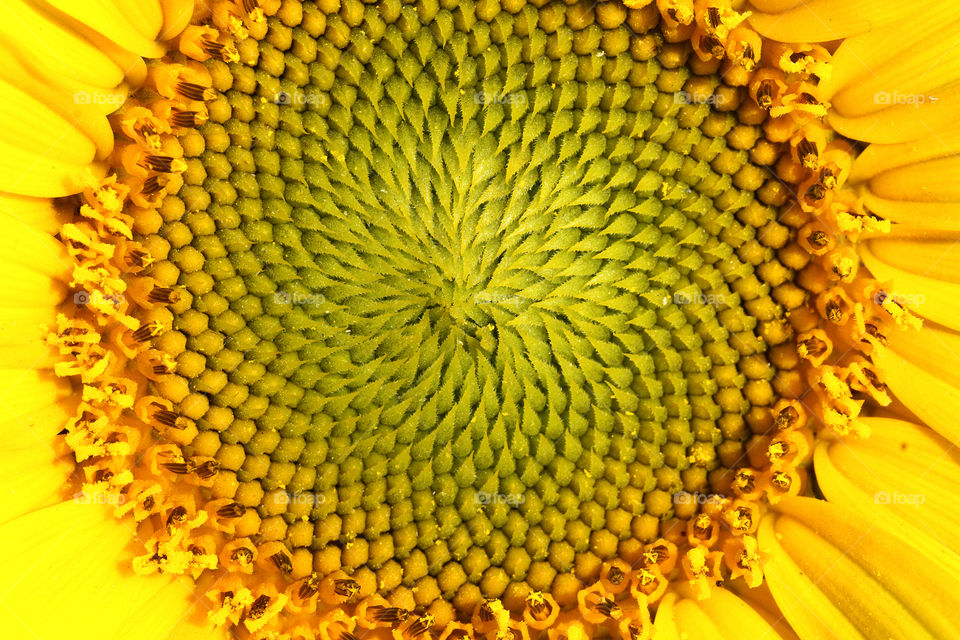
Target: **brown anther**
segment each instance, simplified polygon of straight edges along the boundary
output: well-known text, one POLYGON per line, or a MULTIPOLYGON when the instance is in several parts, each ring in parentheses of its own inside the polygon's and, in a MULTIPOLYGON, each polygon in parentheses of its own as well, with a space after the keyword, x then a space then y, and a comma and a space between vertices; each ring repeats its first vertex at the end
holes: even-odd
POLYGON ((345 631, 343 632, 342 632, 338 638, 338 640, 359 640, 356 636, 351 633, 345 631))
POLYGON ((726 53, 722 42, 717 37, 710 35, 703 35, 700 40, 700 49, 710 53, 710 55, 717 59, 722 59, 726 53))
POLYGON ((479 618, 484 621, 490 621, 494 620, 494 613, 489 604, 485 602, 480 606, 478 613, 479 618))
POLYGON ((231 559, 241 565, 249 565, 253 560, 253 552, 249 549, 245 547, 239 547, 232 552, 231 559))
POLYGON ((774 471, 771 476, 771 484, 775 487, 783 491, 788 490, 792 484, 790 476, 782 471, 774 471))
POLYGON ((222 59, 222 55, 226 45, 208 37, 203 37, 201 40, 201 47, 203 51, 212 57, 222 59))
POLYGON ((797 146, 797 150, 798 156, 802 164, 807 168, 811 170, 817 169, 818 161, 818 150, 815 143, 804 138, 797 146))
POLYGON ((143 325, 132 333, 133 338, 138 342, 142 343, 146 342, 159 335, 162 331, 162 325, 158 322, 154 321, 143 325))
POLYGON ((779 430, 789 429, 795 425, 799 418, 799 413, 793 406, 788 406, 781 410, 777 415, 774 422, 775 428, 779 430))
POLYGON ((160 362, 153 365, 152 370, 155 375, 160 376, 172 374, 174 370, 171 367, 164 363, 160 362))
POLYGON ((615 566, 610 568, 607 576, 607 580, 614 585, 618 585, 622 583, 626 576, 622 570, 615 566))
POLYGON ((258 9, 259 4, 258 0, 242 0, 242 5, 244 12, 248 15, 252 13, 258 9))
POLYGON ((141 162, 140 165, 148 169, 161 173, 170 173, 172 169, 175 160, 173 157, 162 155, 146 155, 141 162))
POLYGON ((834 323, 840 324, 843 319, 843 311, 840 305, 835 301, 829 301, 825 307, 827 319, 834 323))
POLYGON ((749 494, 756 490, 756 472, 751 469, 744 468, 737 471, 734 481, 734 486, 738 488, 742 493, 749 494))
POLYGON ((217 460, 208 460, 196 466, 196 475, 201 479, 206 480, 211 478, 219 472, 220 464, 217 460))
POLYGON ((542 593, 538 592, 533 592, 528 595, 526 599, 526 603, 535 619, 542 620, 546 618, 549 614, 549 609, 542 593))
POLYGON ((141 504, 144 510, 151 511, 154 507, 156 503, 154 496, 147 496, 142 502, 141 504))
POLYGON ((169 513, 166 523, 168 525, 178 525, 185 521, 187 514, 187 509, 182 506, 177 506, 169 513))
POLYGON ((316 573, 312 573, 303 583, 299 588, 298 595, 302 600, 308 599, 315 595, 319 590, 321 579, 316 573))
POLYGON ((712 29, 717 29, 722 23, 719 8, 717 7, 709 7, 707 15, 707 22, 708 26, 712 29))
POLYGON ((213 89, 191 82, 179 81, 176 86, 176 92, 185 98, 195 101, 211 101, 216 95, 213 89))
POLYGON ((375 606, 369 608, 374 620, 378 622, 384 622, 392 624, 401 624, 407 620, 411 614, 408 610, 397 607, 391 607, 375 606))
POLYGON ((360 589, 360 585, 356 581, 349 579, 334 580, 334 592, 338 595, 349 598, 355 595, 360 589))
POLYGON ((872 323, 865 323, 865 330, 867 334, 879 341, 881 345, 885 345, 887 342, 886 336, 880 332, 878 326, 872 323))
POLYGON ((434 621, 433 617, 430 615, 425 615, 427 616, 418 617, 415 621, 411 623, 407 630, 408 633, 414 637, 416 637, 428 632, 434 621))
POLYGON ((182 428, 177 426, 177 421, 180 415, 173 411, 165 409, 160 409, 153 414, 154 419, 159 423, 167 427, 174 428, 182 428))
POLYGON ((733 519, 733 524, 736 530, 741 531, 747 531, 751 529, 753 525, 753 513, 749 508, 743 507, 739 507, 734 510, 733 519))
POLYGON ((242 517, 245 511, 245 507, 235 502, 231 502, 217 510, 217 515, 222 518, 237 518, 242 517))
POLYGON ((757 89, 756 98, 758 105, 765 110, 770 110, 773 105, 773 95, 774 83, 770 80, 763 80, 757 89))
POLYGON ((710 517, 705 514, 699 514, 694 521, 694 530, 701 535, 705 535, 709 533, 713 523, 710 517))
POLYGON ((205 113, 189 110, 185 110, 174 108, 170 114, 170 123, 176 127, 187 128, 192 128, 204 124, 208 119, 205 113))
POLYGON ((823 199, 826 196, 827 188, 822 184, 818 182, 809 187, 805 194, 805 198, 812 201, 818 201, 823 199))
POLYGON ((177 475, 185 475, 193 472, 195 469, 192 463, 188 461, 184 462, 169 462, 161 463, 160 466, 177 475))
POLYGON ((861 370, 864 376, 872 387, 879 390, 887 390, 887 385, 881 381, 875 372, 869 368, 863 367, 861 370))
POLYGON ((166 187, 166 177, 159 175, 155 175, 146 179, 141 190, 142 194, 148 196, 157 194, 166 187))
POLYGON ((270 596, 264 595, 260 595, 251 605, 249 613, 249 617, 253 619, 257 619, 261 617, 265 614, 271 600, 270 596))
POLYGON ((613 618, 616 619, 620 617, 622 613, 620 608, 613 599, 607 598, 600 601, 594 608, 609 618, 613 618))
POLYGON ((181 294, 175 289, 168 287, 164 287, 154 286, 154 287, 147 296, 148 302, 163 304, 174 304, 181 299, 181 294))
POLYGON ((644 562, 644 566, 648 567, 662 562, 667 558, 669 551, 664 545, 657 545, 644 552, 643 556, 644 562))
POLYGON ((813 95, 807 92, 802 92, 798 98, 798 102, 802 104, 806 104, 817 105, 821 104, 813 95))
POLYGON ((271 559, 277 568, 284 574, 291 574, 293 569, 291 557, 284 552, 279 552, 271 556, 271 559))
POLYGON ((832 189, 836 187, 838 181, 836 176, 832 169, 826 167, 821 170, 819 177, 819 181, 826 189, 832 189))
POLYGON ((803 347, 802 352, 805 354, 814 358, 821 356, 827 351, 828 347, 826 343, 818 338, 814 337, 810 337, 800 342, 799 345, 803 347))

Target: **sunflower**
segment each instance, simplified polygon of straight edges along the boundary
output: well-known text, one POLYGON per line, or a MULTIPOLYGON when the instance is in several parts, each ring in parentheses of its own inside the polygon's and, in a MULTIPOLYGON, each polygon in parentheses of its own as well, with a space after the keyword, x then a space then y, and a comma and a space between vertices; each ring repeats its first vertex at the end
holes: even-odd
POLYGON ((0 591, 8 638, 251 638, 257 640, 695 638, 950 638, 960 636, 960 519, 950 491, 960 478, 956 411, 960 404, 960 223, 957 37, 960 8, 947 1, 789 0, 306 0, 11 0, 0 9, 3 163, 0 167, 1 389, 0 541, 7 551, 0 591))

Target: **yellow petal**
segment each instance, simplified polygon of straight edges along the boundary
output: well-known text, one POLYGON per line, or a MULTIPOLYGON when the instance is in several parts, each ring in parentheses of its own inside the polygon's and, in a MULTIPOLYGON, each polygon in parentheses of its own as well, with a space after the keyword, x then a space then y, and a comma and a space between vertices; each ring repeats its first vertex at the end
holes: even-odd
POLYGON ((7 308, 51 308, 64 300, 67 294, 67 286, 61 281, 55 280, 28 267, 13 264, 5 267, 2 277, 3 294, 0 298, 0 309, 7 308))
MULTIPOLYGON (((170 629, 151 627, 134 627, 133 620, 147 611, 151 602, 170 582, 169 578, 153 576, 147 577, 135 575, 130 568, 126 548, 133 535, 132 531, 114 519, 108 508, 98 505, 68 501, 24 515, 0 526, 0 544, 6 550, 4 571, 0 575, 0 608, 4 613, 5 637, 44 640, 58 640, 75 637, 117 638, 130 637, 145 640, 159 640, 168 636, 170 629), (57 614, 50 614, 51 603, 56 603, 57 614), (133 636, 123 636, 122 631, 135 631, 133 636)), ((180 616, 188 613, 191 603, 189 591, 185 590, 180 600, 170 596, 162 602, 180 616)))
POLYGON ((750 17, 750 25, 765 37, 784 42, 821 42, 840 39, 859 34, 882 25, 902 21, 937 4, 937 0, 923 0, 910 3, 890 2, 878 2, 874 0, 808 0, 783 13, 757 13, 750 17))
POLYGON ((155 39, 162 25, 162 13, 157 0, 112 0, 115 10, 134 26, 141 35, 150 40, 155 39))
POLYGON ((654 640, 669 639, 698 638, 724 640, 746 639, 757 640, 781 640, 782 636, 748 603, 736 595, 722 588, 711 588, 709 597, 700 600, 689 586, 681 582, 676 585, 678 597, 665 597, 658 607, 654 623, 654 640))
POLYGON ((960 635, 960 558, 942 546, 925 539, 917 540, 862 513, 810 498, 788 498, 777 504, 777 512, 763 520, 759 534, 762 553, 769 553, 765 572, 774 596, 788 620, 801 637, 925 638, 945 638, 960 635))
POLYGON ((953 443, 960 442, 960 423, 956 420, 960 412, 960 389, 937 377, 893 350, 885 349, 874 353, 872 357, 877 367, 882 371, 884 381, 897 397, 906 406, 920 419, 953 443))
POLYGON ((180 33, 190 22, 194 9, 194 0, 161 0, 161 4, 163 13, 163 26, 159 38, 161 40, 166 40, 171 39, 180 33))
MULTIPOLYGON (((143 57, 155 58, 163 55, 165 51, 164 47, 138 31, 124 15, 120 14, 109 0, 85 0, 82 4, 69 0, 43 0, 44 4, 74 19, 131 52, 143 57)), ((48 9, 47 15, 52 15, 48 9)))
POLYGON ((897 144, 871 144, 858 156, 854 162, 849 179, 851 183, 863 182, 877 175, 889 170, 937 158, 953 156, 960 153, 960 125, 955 125, 946 129, 938 131, 921 139, 897 144))
POLYGON ((888 345, 897 353, 902 355, 917 365, 921 365, 927 373, 955 387, 960 387, 960 334, 927 320, 919 331, 892 331, 888 336, 888 345))
POLYGON ((3 348, 30 343, 42 343, 48 333, 48 328, 55 325, 57 310, 51 307, 41 307, 39 308, 13 309, 5 309, 0 312, 0 344, 3 348))
MULTIPOLYGON (((932 14, 915 16, 896 25, 896 31, 883 30, 861 36, 846 44, 857 45, 857 55, 860 59, 852 62, 858 66, 865 66, 855 78, 841 72, 840 79, 846 80, 844 85, 836 85, 837 89, 830 99, 833 107, 839 113, 848 117, 861 116, 900 102, 909 103, 919 111, 931 97, 937 97, 939 88, 950 85, 960 77, 960 63, 951 50, 957 45, 952 36, 960 25, 960 14, 955 13, 952 21, 938 22, 932 14)), ((848 62, 842 57, 835 66, 840 66, 848 62)), ((831 84, 842 80, 831 78, 831 84)))
POLYGON ((928 537, 956 552, 960 549, 960 517, 955 508, 954 490, 960 480, 960 466, 951 444, 927 427, 897 420, 868 418, 863 421, 870 427, 871 435, 866 439, 843 438, 837 442, 822 442, 816 450, 814 460, 818 484, 826 497, 832 502, 853 509, 872 511, 878 519, 896 520, 896 527, 917 529, 914 535, 928 537))
POLYGON ((37 229, 26 220, 0 214, 0 270, 11 264, 34 268, 36 272, 64 281, 69 280, 72 270, 72 265, 64 247, 48 233, 37 229))
POLYGON ((56 504, 64 498, 64 487, 74 468, 73 458, 69 453, 58 454, 38 442, 31 448, 0 451, 0 497, 0 523, 6 522, 27 513, 56 504))
POLYGON ((0 224, 25 223, 36 231, 54 235, 60 231, 62 225, 72 220, 73 214, 65 207, 57 207, 54 201, 46 198, 38 198, 0 193, 0 224))
MULTIPOLYGON (((78 83, 104 89, 114 87, 121 83, 124 76, 123 69, 117 65, 94 45, 65 25, 22 0, 10 0, 0 5, 0 34, 3 42, 9 44, 11 50, 30 57, 36 68, 43 70, 48 77, 60 76, 78 83)), ((0 77, 7 78, 10 70, 4 67, 0 72, 0 77)))
POLYGON ((882 218, 888 219, 893 223, 890 236, 933 238, 952 237, 960 230, 960 203, 918 202, 906 200, 894 200, 878 197, 867 188, 862 188, 861 193, 865 207, 882 218))
MULTIPOLYGON (((210 605, 197 591, 196 586, 189 578, 182 577, 171 580, 127 618, 118 633, 118 637, 127 640, 224 640, 236 637, 223 627, 214 628, 206 623, 206 615, 210 605)), ((142 579, 154 579, 151 575, 142 579)))
POLYGON ((781 612, 801 638, 842 638, 846 640, 855 640, 863 637, 830 598, 817 588, 780 542, 780 536, 775 527, 776 516, 770 515, 761 522, 758 532, 760 551, 765 559, 763 565, 765 580, 781 612))
POLYGON ((835 130, 845 136, 864 141, 879 143, 896 143, 918 139, 928 136, 931 131, 937 131, 945 128, 955 121, 955 115, 960 105, 960 83, 955 82, 936 90, 928 95, 899 97, 901 94, 880 97, 876 98, 894 105, 868 114, 856 116, 847 116, 839 112, 831 110, 828 115, 828 122, 835 130), (903 100, 907 102, 899 103, 894 100, 903 100))
POLYGON ((870 250, 885 263, 902 270, 943 281, 960 282, 960 247, 955 240, 914 240, 883 237, 870 240, 870 250))
POLYGON ((21 418, 28 415, 31 410, 47 406, 54 402, 71 394, 73 390, 69 382, 55 377, 52 372, 40 371, 19 371, 0 369, 0 419, 21 418))
POLYGON ((889 170, 872 178, 869 183, 871 190, 880 197, 895 199, 908 199, 913 201, 934 202, 960 202, 960 182, 957 178, 960 174, 960 157, 954 156, 934 159, 889 170))
POLYGON ((908 301, 919 301, 919 304, 908 304, 911 310, 926 318, 953 329, 960 329, 960 285, 915 274, 893 266, 881 260, 872 250, 870 242, 861 245, 860 254, 863 262, 880 282, 892 281, 891 294, 908 301))
POLYGON ((86 165, 94 159, 95 149, 94 143, 63 117, 37 99, 4 80, 0 80, 0 92, 4 96, 0 103, 0 117, 5 124, 0 134, 0 140, 5 144, 33 154, 50 155, 64 165, 86 165))

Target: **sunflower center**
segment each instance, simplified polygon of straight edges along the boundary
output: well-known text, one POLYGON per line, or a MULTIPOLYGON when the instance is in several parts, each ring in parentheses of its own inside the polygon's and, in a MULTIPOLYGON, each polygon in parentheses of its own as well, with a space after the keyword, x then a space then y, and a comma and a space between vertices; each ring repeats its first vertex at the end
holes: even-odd
POLYGON ((186 295, 174 306, 174 331, 163 339, 191 393, 182 403, 201 431, 192 448, 237 474, 236 502, 259 510, 262 536, 312 556, 312 569, 373 576, 384 594, 408 589, 421 607, 442 596, 468 614, 481 598, 502 597, 509 608, 520 608, 528 591, 549 591, 568 604, 580 586, 597 579, 602 561, 630 555, 658 536, 661 523, 683 512, 677 494, 725 492, 752 433, 765 431, 774 394, 771 350, 788 338, 772 288, 790 279, 775 253, 789 235, 775 220, 778 192, 762 165, 776 160, 774 149, 753 146, 762 136, 741 89, 724 85, 715 65, 691 58, 689 45, 666 44, 651 14, 611 4, 593 17, 563 4, 424 2, 415 6, 385 3, 344 2, 339 14, 324 15, 311 3, 273 19, 254 68, 214 61, 206 63, 223 96, 210 104, 210 120, 184 141, 188 167, 183 190, 164 205, 167 220, 160 230, 186 295))

